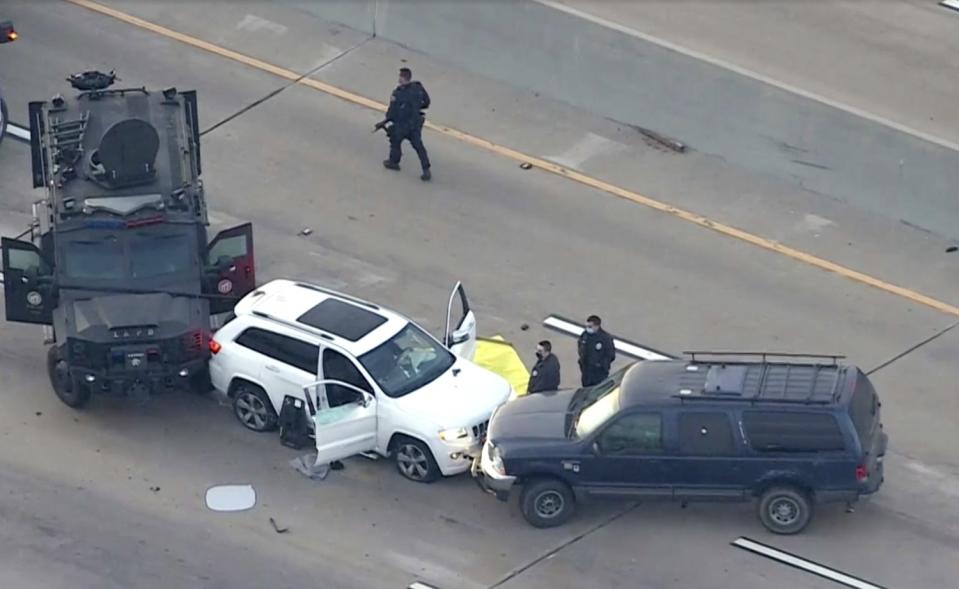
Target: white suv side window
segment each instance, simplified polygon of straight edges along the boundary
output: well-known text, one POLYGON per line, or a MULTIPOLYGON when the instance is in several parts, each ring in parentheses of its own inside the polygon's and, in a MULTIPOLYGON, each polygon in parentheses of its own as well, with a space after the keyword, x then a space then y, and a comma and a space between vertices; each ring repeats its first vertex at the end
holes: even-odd
MULTIPOLYGON (((337 380, 357 387, 374 395, 374 390, 367 379, 350 359, 344 355, 330 348, 324 348, 322 360, 323 380, 337 380)), ((327 383, 326 388, 328 403, 331 408, 357 402, 361 399, 359 393, 349 388, 327 383)))
POLYGON ((316 375, 319 356, 319 349, 316 345, 260 328, 250 327, 245 330, 235 339, 236 343, 263 355, 313 375, 316 375))

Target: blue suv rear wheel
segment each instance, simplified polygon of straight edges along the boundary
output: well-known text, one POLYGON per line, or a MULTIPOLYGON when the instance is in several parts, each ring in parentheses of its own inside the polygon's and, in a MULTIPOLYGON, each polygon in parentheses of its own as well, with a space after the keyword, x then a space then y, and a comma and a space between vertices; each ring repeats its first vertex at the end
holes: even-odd
POLYGON ((799 533, 806 527, 812 518, 813 510, 812 502, 806 493, 794 487, 787 486, 771 487, 762 494, 758 506, 758 514, 761 521, 766 528, 773 533, 787 535, 799 533))

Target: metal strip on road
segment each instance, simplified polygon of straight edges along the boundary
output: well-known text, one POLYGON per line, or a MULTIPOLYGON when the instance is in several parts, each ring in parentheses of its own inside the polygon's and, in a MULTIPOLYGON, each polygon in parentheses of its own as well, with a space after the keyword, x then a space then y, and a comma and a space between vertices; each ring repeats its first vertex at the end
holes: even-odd
POLYGON ((420 582, 415 582, 410 584, 407 589, 439 589, 439 588, 420 582))
POLYGON ((735 546, 789 566, 805 571, 855 589, 887 589, 881 586, 847 574, 770 546, 744 537, 741 537, 731 543, 735 546))
MULTIPOLYGON (((674 359, 676 358, 662 353, 619 338, 614 338, 614 344, 617 351, 629 356, 645 360, 665 360, 674 359)), ((555 315, 551 315, 543 320, 543 325, 549 328, 578 338, 583 333, 585 327, 561 317, 555 315)))
POLYGON ((8 122, 6 132, 13 137, 25 142, 29 143, 31 138, 30 129, 8 122))
MULTIPOLYGON (((552 173, 614 196, 625 199, 690 223, 820 269, 959 318, 959 307, 936 299, 777 242, 651 198, 537 157, 531 156, 462 131, 427 121, 426 127, 449 137, 541 170, 552 173)), ((71 3, 194 47, 298 83, 355 104, 381 112, 387 110, 384 104, 332 85, 308 78, 300 79, 301 75, 292 71, 188 35, 170 29, 89 0, 65 0, 71 3)))
POLYGON ((942 0, 939 4, 944 7, 949 8, 953 10, 959 11, 959 0, 942 0))

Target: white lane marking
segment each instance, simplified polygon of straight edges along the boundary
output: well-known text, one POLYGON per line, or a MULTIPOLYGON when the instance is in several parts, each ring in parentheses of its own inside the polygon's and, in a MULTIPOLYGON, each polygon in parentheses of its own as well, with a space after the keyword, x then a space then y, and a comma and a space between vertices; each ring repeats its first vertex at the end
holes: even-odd
POLYGON ((880 586, 805 559, 744 537, 741 537, 731 543, 738 547, 793 567, 822 577, 855 589, 886 589, 880 586))
MULTIPOLYGON (((853 106, 797 87, 695 50, 653 36, 552 0, 534 0, 535 2, 570 15, 651 43, 659 46, 761 82, 780 89, 846 112, 952 150, 959 151, 959 144, 924 132, 853 106)), ((947 0, 953 3, 957 0, 947 0)))
POLYGON ((6 132, 12 136, 25 141, 29 142, 31 138, 30 130, 26 128, 21 127, 12 123, 8 123, 7 127, 6 132))
POLYGON ((586 162, 597 157, 610 154, 628 149, 626 145, 596 134, 589 132, 566 151, 558 155, 545 157, 545 158, 565 167, 578 170, 586 162))
POLYGON ((955 10, 959 11, 959 0, 942 0, 940 3, 941 6, 955 10))
MULTIPOLYGON (((618 338, 614 338, 614 344, 617 351, 629 356, 646 360, 668 360, 673 358, 651 349, 644 348, 634 343, 623 340, 618 338)), ((552 315, 543 320, 543 325, 547 327, 573 336, 578 338, 583 332, 585 327, 557 316, 552 315)))
POLYGON ((285 33, 289 29, 285 26, 251 14, 246 14, 242 20, 236 26, 236 28, 246 30, 253 32, 259 31, 264 29, 280 35, 285 33))

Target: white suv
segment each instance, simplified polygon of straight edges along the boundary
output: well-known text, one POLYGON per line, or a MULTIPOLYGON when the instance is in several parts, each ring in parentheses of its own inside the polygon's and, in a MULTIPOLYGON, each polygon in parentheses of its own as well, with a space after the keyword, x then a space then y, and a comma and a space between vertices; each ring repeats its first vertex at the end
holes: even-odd
POLYGON ((445 345, 405 317, 368 302, 302 282, 275 279, 247 295, 234 308, 235 317, 219 330, 211 342, 210 374, 214 388, 232 398, 235 416, 247 427, 258 432, 275 429, 283 404, 309 409, 319 464, 336 461, 360 453, 372 452, 394 457, 400 474, 414 481, 427 482, 469 470, 471 456, 480 449, 492 411, 508 400, 512 390, 507 380, 470 362, 476 345, 476 322, 461 284, 455 286, 447 309, 445 345), (458 298, 461 308, 458 321, 453 321, 453 306, 458 298))

